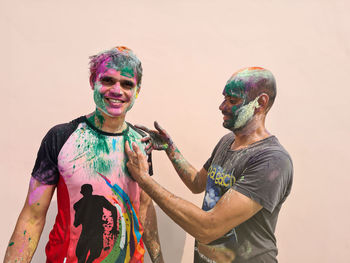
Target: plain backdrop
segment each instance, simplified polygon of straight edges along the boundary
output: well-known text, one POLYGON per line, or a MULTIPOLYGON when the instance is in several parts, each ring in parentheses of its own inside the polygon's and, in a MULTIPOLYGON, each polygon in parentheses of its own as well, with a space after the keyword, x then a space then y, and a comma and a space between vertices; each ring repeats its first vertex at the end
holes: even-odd
MULTIPOLYGON (((283 263, 350 262, 350 243, 349 146, 350 124, 349 120, 350 30, 350 2, 345 0, 296 0, 292 1, 274 0, 218 1, 206 0, 158 0, 136 1, 102 0, 98 1, 82 0, 0 0, 0 51, 1 97, 0 198, 1 202, 0 233, 0 255, 2 259, 26 195, 31 172, 41 140, 53 125, 66 122, 95 110, 88 78, 88 56, 117 45, 125 45, 133 49, 143 63, 144 73, 142 89, 134 107, 126 117, 129 122, 152 126, 155 119, 170 133, 184 155, 195 167, 201 168, 221 136, 229 132, 222 127, 222 116, 218 109, 222 99, 222 90, 227 80, 234 71, 247 66, 261 66, 270 69, 276 77, 278 92, 276 101, 268 116, 267 125, 269 131, 277 136, 293 158, 295 171, 292 193, 282 208, 276 231, 279 250, 279 261, 283 263)), ((161 241, 166 262, 192 262, 194 240, 157 208, 161 241)), ((155 179, 170 191, 200 206, 204 194, 192 195, 180 181, 163 152, 153 154, 155 179)), ((56 214, 57 204, 55 196, 48 214, 47 223, 33 263, 44 262, 44 247, 56 214)))

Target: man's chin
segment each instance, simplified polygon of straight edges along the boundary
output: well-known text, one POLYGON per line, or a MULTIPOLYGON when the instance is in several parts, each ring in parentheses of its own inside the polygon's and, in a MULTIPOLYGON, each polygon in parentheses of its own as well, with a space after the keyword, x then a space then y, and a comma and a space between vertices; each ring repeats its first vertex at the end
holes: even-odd
POLYGON ((231 123, 227 121, 224 121, 223 123, 223 127, 227 129, 232 130, 232 129, 234 125, 231 123))

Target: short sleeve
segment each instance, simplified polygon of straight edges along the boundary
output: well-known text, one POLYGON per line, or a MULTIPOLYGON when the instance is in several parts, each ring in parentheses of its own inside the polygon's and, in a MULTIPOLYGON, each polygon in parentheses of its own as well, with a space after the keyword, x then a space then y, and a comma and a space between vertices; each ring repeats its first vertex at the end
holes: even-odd
POLYGON ((58 156, 56 143, 57 141, 56 135, 57 137, 56 126, 49 131, 43 139, 40 146, 32 173, 32 176, 40 182, 44 184, 53 185, 58 183, 59 173, 57 163, 57 156, 58 156))
POLYGON ((292 181, 293 168, 291 159, 290 159, 289 155, 281 151, 272 150, 268 151, 263 151, 253 156, 248 162, 247 166, 232 188, 257 202, 270 212, 272 213, 276 206, 286 198, 289 194, 292 181))

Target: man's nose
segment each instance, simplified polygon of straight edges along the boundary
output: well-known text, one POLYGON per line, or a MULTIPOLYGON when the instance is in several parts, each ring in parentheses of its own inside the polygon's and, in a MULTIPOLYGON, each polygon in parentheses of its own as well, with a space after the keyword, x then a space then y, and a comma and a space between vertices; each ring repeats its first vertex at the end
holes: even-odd
POLYGON ((110 92, 112 92, 114 94, 121 94, 121 89, 120 82, 117 82, 111 87, 110 92))
POLYGON ((221 111, 223 111, 224 107, 225 109, 224 103, 225 105, 225 101, 224 101, 220 104, 219 109, 221 111))

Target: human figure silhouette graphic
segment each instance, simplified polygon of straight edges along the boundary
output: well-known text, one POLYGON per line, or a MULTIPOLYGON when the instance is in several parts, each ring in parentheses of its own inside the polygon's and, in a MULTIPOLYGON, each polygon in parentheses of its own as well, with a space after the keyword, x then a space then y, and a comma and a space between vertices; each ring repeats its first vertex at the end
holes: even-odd
POLYGON ((82 231, 76 247, 76 255, 78 259, 78 263, 92 263, 95 259, 99 257, 103 248, 103 235, 105 231, 104 224, 109 223, 105 219, 104 212, 104 208, 111 212, 113 221, 113 225, 111 233, 115 236, 118 234, 117 227, 117 212, 116 207, 111 204, 104 196, 92 195, 93 189, 92 184, 83 184, 80 193, 84 196, 74 204, 75 215, 74 226, 77 227, 82 224, 82 231))

